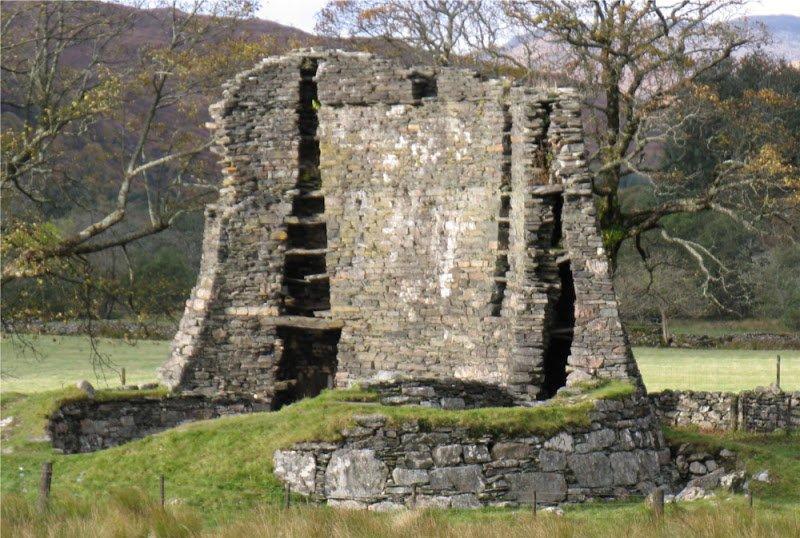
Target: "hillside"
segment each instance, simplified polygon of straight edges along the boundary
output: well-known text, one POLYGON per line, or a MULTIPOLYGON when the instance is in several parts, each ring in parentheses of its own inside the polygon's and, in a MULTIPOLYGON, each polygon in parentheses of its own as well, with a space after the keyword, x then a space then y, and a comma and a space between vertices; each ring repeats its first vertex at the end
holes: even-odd
POLYGON ((755 16, 748 19, 751 22, 763 25, 771 35, 771 41, 765 48, 766 52, 776 57, 783 58, 791 62, 796 62, 800 61, 800 17, 791 15, 768 15, 764 16, 755 16))

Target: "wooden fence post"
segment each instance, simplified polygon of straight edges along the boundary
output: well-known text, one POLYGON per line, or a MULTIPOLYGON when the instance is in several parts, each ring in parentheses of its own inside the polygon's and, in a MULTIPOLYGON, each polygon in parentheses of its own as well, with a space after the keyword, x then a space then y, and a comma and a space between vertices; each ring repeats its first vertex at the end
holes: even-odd
POLYGON ((38 506, 39 511, 43 513, 47 510, 52 480, 52 462, 49 461, 42 464, 42 468, 39 491, 38 506))
POLYGON ((290 506, 290 486, 287 482, 287 484, 285 484, 284 493, 284 508, 288 509, 290 506))
POLYGON ((753 500, 753 496, 751 492, 747 492, 746 494, 745 492, 745 498, 747 505, 750 510, 752 510, 754 505, 753 500))
POLYGON ((532 505, 532 509, 534 518, 537 517, 537 493, 535 489, 533 492, 532 505))
POLYGON ((162 473, 159 477, 159 481, 160 501, 161 507, 164 508, 165 506, 165 502, 166 498, 165 493, 165 477, 162 473))
POLYGON ((780 355, 777 355, 776 368, 776 386, 779 390, 780 389, 781 377, 781 359, 780 355))
POLYGON ((653 515, 657 518, 662 518, 664 514, 664 490, 660 488, 656 488, 652 494, 652 507, 653 515))
POLYGON ((120 373, 120 375, 121 385, 124 386, 126 385, 126 369, 123 367, 122 366, 120 373))

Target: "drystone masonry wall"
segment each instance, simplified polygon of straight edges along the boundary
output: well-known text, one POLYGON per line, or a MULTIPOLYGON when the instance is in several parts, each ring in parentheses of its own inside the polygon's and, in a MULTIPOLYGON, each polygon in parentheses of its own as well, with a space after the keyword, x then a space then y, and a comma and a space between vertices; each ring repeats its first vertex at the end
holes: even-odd
POLYGON ((426 432, 414 420, 398 426, 388 426, 385 417, 377 415, 357 417, 355 426, 342 432, 344 440, 337 443, 302 443, 274 454, 275 473, 295 491, 334 506, 386 510, 406 507, 475 508, 483 506, 515 506, 531 504, 535 492, 538 503, 553 504, 594 499, 623 498, 633 494, 646 494, 658 485, 668 485, 677 477, 670 463, 670 452, 644 398, 636 396, 619 401, 597 401, 589 428, 568 428, 553 436, 515 436, 471 433, 463 428, 434 428, 426 432))
POLYGON ((87 399, 65 403, 49 417, 47 428, 53 447, 66 453, 90 452, 115 446, 159 432, 186 422, 216 418, 221 416, 268 410, 264 404, 247 399, 214 399, 199 397, 132 397, 118 400, 98 401, 87 399))
POLYGON ((225 85, 225 99, 210 109, 225 180, 219 201, 207 209, 202 268, 160 378, 180 393, 249 395, 278 406, 329 387, 407 378, 479 382, 501 387, 519 405, 552 396, 559 387, 592 378, 640 379, 621 325, 592 199, 581 128, 579 96, 572 90, 543 91, 482 78, 472 71, 446 68, 410 68, 363 53, 306 50, 268 59, 225 85))
POLYGON ((663 424, 681 426, 693 425, 708 430, 740 430, 752 432, 772 432, 779 429, 790 431, 800 429, 800 392, 786 392, 768 389, 757 390, 738 393, 679 391, 665 391, 649 395, 654 408, 663 424))

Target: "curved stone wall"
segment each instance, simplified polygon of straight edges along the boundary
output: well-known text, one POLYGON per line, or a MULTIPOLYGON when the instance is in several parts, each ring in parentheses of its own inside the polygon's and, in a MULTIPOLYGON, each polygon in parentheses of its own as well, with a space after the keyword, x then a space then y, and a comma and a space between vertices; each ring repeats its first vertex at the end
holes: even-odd
POLYGON ((65 453, 91 452, 115 446, 159 432, 186 422, 216 418, 221 416, 269 410, 268 404, 244 398, 229 398, 215 399, 199 397, 131 397, 102 401, 88 399, 66 402, 49 417, 47 428, 54 448, 65 453))
POLYGON ((590 413, 591 425, 583 428, 567 428, 554 435, 508 435, 496 433, 479 433, 462 428, 434 428, 428 431, 417 420, 393 426, 381 415, 357 417, 355 426, 342 432, 343 440, 336 443, 312 442, 299 444, 274 454, 275 474, 296 492, 335 506, 382 510, 409 507, 475 508, 483 506, 518 506, 532 503, 534 491, 538 502, 548 504, 583 501, 591 498, 609 499, 645 494, 657 486, 669 484, 677 478, 670 460, 670 453, 645 396, 633 396, 620 400, 600 400, 590 413))

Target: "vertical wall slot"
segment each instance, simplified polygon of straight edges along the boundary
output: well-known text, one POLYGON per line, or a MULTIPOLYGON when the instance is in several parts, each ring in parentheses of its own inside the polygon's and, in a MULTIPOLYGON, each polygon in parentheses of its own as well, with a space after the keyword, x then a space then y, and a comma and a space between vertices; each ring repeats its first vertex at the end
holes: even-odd
POLYGON ((494 282, 490 308, 491 315, 495 317, 501 316, 503 303, 507 286, 507 277, 510 267, 508 254, 510 235, 511 185, 512 165, 512 148, 511 141, 512 119, 509 105, 505 101, 502 105, 503 119, 501 181, 499 195, 499 206, 497 219, 497 249, 494 273, 494 282))
MULTIPOLYGON (((320 169, 320 148, 317 136, 318 120, 317 84, 314 79, 317 69, 317 60, 308 58, 303 61, 300 70, 298 121, 299 140, 298 151, 298 178, 295 186, 291 214, 286 220, 287 238, 283 274, 284 315, 311 318, 330 309, 330 287, 326 264, 327 232, 324 216, 325 206, 320 169)), ((275 381, 276 390, 271 404, 274 410, 301 398, 315 396, 326 388, 332 387, 337 365, 337 347, 341 329, 326 328, 315 323, 323 320, 294 321, 287 317, 285 322, 279 325, 278 332, 282 345, 275 381)))
POLYGON ((558 389, 566 384, 567 373, 566 369, 574 335, 576 294, 570 260, 567 256, 559 257, 564 253, 560 248, 562 241, 562 222, 563 196, 560 194, 549 199, 553 219, 549 240, 551 248, 546 250, 549 258, 547 265, 557 267, 557 279, 551 287, 548 299, 548 307, 546 311, 543 363, 544 377, 540 397, 549 398, 555 395, 558 389))
POLYGON ((300 70, 300 99, 298 113, 298 127, 300 139, 298 149, 298 177, 292 204, 292 212, 287 222, 287 248, 284 269, 284 309, 287 314, 312 317, 315 312, 330 310, 330 291, 325 259, 327 248, 327 232, 324 218, 325 202, 321 191, 320 150, 317 135, 318 120, 317 113, 317 85, 314 79, 317 67, 316 60, 306 58, 300 70))

